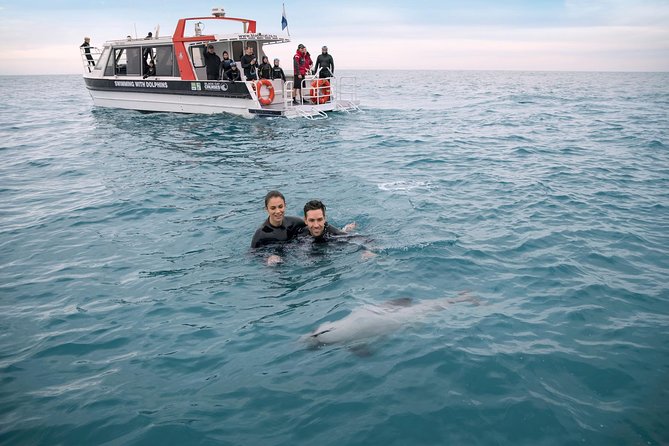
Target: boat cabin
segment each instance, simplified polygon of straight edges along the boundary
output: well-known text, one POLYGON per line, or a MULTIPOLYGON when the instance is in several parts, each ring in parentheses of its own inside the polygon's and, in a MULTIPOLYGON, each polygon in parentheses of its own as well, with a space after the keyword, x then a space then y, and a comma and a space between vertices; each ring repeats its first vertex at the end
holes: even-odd
POLYGON ((271 34, 255 33, 255 21, 217 16, 211 17, 187 18, 179 20, 174 36, 170 37, 132 38, 107 42, 95 68, 104 70, 103 76, 123 76, 142 77, 146 76, 167 77, 175 77, 184 80, 206 80, 204 54, 208 44, 213 45, 216 53, 220 58, 225 50, 237 64, 244 81, 243 72, 239 63, 247 47, 252 47, 259 63, 265 55, 264 45, 289 42, 289 39, 271 34), (204 35, 205 24, 211 22, 215 25, 219 25, 222 20, 227 26, 232 22, 241 22, 243 26, 242 33, 228 32, 204 35), (188 29, 192 30, 191 34, 186 33, 188 29))

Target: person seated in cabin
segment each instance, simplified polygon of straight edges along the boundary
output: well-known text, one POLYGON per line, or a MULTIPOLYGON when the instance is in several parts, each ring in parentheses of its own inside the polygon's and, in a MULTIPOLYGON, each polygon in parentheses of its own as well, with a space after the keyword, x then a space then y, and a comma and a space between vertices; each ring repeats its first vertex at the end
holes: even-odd
POLYGON ((90 73, 90 66, 95 66, 94 60, 90 52, 90 37, 84 37, 84 41, 82 45, 80 45, 80 48, 84 48, 84 52, 89 68, 88 69, 90 73))
POLYGON ((234 82, 237 81, 241 81, 241 77, 240 72, 237 68, 236 62, 232 61, 231 62, 228 69, 228 70, 224 72, 224 75, 223 80, 226 80, 234 82))
POLYGON ((229 54, 227 51, 223 51, 222 56, 219 74, 219 79, 224 80, 225 80, 225 72, 229 70, 231 65, 231 64, 235 62, 231 59, 230 60, 229 54))
POLYGON ((150 60, 147 64, 144 72, 143 79, 145 79, 151 76, 155 76, 156 71, 155 70, 155 64, 153 60, 150 60))
POLYGON ((286 79, 283 69, 280 66, 280 61, 277 57, 273 60, 274 65, 272 68, 272 79, 282 79, 285 83, 286 79))
POLYGON ((254 54, 254 51, 252 47, 246 47, 246 53, 241 59, 241 63, 244 73, 246 80, 257 80, 257 60, 254 54))
POLYGON ((262 62, 258 67, 258 74, 260 79, 272 79, 272 66, 269 64, 268 57, 263 55, 262 62))
POLYGON ((207 80, 218 80, 221 60, 214 50, 214 46, 210 43, 204 53, 204 58, 207 76, 207 80))

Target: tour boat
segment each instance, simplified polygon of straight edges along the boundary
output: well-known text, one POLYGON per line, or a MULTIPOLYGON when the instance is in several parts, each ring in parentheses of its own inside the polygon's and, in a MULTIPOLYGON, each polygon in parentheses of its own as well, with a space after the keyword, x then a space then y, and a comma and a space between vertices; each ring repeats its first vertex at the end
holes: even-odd
POLYGON ((280 79, 246 80, 240 62, 247 47, 253 48, 257 60, 262 60, 267 45, 287 43, 291 40, 287 37, 256 32, 256 20, 226 17, 222 8, 213 8, 211 16, 179 19, 173 35, 169 37, 158 37, 158 29, 144 38, 130 37, 106 42, 101 50, 93 47, 81 47, 85 84, 96 106, 159 112, 206 113, 228 113, 250 117, 261 116, 303 117, 313 119, 327 117, 328 112, 342 111, 349 112, 360 110, 355 77, 339 76, 321 79, 315 75, 307 75, 302 81, 301 90, 302 96, 297 103, 293 102, 292 58, 285 67, 286 81, 280 79), (219 57, 225 50, 236 63, 241 76, 241 81, 207 80, 204 53, 210 43, 219 57), (214 34, 203 31, 232 23, 242 24, 242 32, 214 34))

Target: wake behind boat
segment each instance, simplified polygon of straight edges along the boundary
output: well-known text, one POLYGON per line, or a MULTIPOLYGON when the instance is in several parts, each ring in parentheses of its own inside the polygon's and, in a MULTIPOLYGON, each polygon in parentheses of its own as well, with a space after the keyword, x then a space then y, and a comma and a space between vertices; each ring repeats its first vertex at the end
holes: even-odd
POLYGON ((272 116, 316 118, 326 118, 328 112, 339 111, 349 112, 358 110, 356 79, 352 77, 338 77, 318 78, 311 74, 302 79, 302 96, 296 104, 292 99, 293 81, 278 79, 247 80, 239 62, 247 47, 251 47, 259 61, 265 54, 265 46, 290 42, 289 38, 272 34, 257 33, 255 20, 227 17, 221 8, 214 8, 211 16, 179 19, 172 37, 161 37, 150 35, 143 39, 131 38, 106 42, 101 51, 91 47, 81 47, 85 84, 96 106, 149 111, 214 114, 224 112, 245 116, 272 116), (217 55, 227 51, 235 62, 241 77, 241 81, 207 80, 204 55, 208 46, 212 44, 217 55), (242 25, 242 33, 203 34, 203 30, 229 23, 242 25), (190 28, 194 33, 188 34, 190 28))

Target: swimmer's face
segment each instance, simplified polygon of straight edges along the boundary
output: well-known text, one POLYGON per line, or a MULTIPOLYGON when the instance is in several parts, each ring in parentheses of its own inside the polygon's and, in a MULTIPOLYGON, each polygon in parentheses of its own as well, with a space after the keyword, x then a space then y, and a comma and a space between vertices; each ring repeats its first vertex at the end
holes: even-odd
POLYGON ((322 209, 315 210, 308 210, 304 219, 305 223, 306 224, 311 235, 315 237, 322 235, 324 228, 326 222, 324 213, 322 209))
POLYGON ((280 197, 273 197, 268 200, 266 209, 268 213, 269 217, 269 221, 271 225, 276 226, 280 226, 282 223, 285 211, 285 204, 284 200, 280 197))

